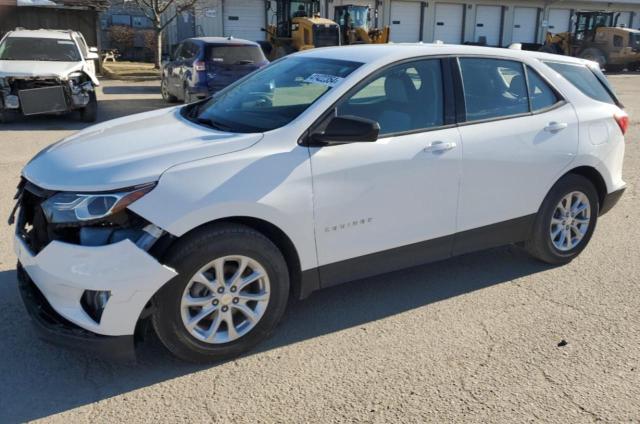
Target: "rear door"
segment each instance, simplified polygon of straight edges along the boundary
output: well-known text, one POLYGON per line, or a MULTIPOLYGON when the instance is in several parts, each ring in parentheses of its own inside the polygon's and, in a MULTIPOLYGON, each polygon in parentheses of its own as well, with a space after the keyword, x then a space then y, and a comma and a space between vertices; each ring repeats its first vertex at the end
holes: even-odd
POLYGON ((464 147, 462 177, 458 215, 458 232, 477 229, 471 238, 456 244, 455 254, 475 249, 475 243, 493 244, 497 245, 526 238, 520 231, 526 230, 531 218, 537 211, 548 190, 576 154, 578 146, 578 123, 573 107, 564 100, 540 74, 516 61, 474 57, 476 58, 460 58, 461 77, 464 88, 464 115, 458 118, 464 122, 459 127, 464 147))

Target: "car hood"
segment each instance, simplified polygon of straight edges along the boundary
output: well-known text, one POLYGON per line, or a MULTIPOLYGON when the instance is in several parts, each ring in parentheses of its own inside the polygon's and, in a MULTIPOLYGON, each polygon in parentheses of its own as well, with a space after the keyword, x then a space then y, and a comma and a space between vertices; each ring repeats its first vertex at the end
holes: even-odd
POLYGON ((245 149, 260 141, 262 134, 238 134, 221 132, 192 123, 181 116, 179 106, 125 117, 95 125, 46 148, 35 156, 23 169, 23 176, 32 183, 44 189, 59 191, 84 191, 89 192, 115 190, 158 180, 163 172, 175 165, 195 160, 229 153, 245 149))
MULTIPOLYGON (((54 77, 62 79, 66 79, 69 74, 76 71, 85 70, 85 66, 84 62, 70 62, 48 61, 24 61, 0 60, 0 78, 8 77, 21 78, 35 78, 40 77, 47 78, 54 77)), ((94 83, 98 86, 98 81, 88 72, 94 83)))

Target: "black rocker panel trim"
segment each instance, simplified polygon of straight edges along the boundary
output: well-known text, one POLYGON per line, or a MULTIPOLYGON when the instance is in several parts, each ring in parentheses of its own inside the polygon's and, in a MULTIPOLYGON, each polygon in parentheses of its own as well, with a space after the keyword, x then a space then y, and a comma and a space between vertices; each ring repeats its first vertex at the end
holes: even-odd
POLYGON ((300 291, 302 299, 319 287, 323 288, 419 265, 446 259, 450 257, 527 240, 530 235, 536 215, 532 214, 526 216, 465 231, 455 234, 373 253, 337 262, 304 271, 300 291))

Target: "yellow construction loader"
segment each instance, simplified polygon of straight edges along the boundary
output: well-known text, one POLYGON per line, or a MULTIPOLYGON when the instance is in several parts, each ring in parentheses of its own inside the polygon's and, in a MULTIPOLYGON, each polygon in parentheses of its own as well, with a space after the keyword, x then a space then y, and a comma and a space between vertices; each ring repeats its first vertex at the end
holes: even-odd
POLYGON ((320 47, 335 46, 340 45, 340 27, 333 21, 320 17, 320 0, 300 0, 296 1, 286 0, 276 0, 268 3, 270 7, 273 2, 276 6, 273 14, 275 21, 266 28, 267 38, 266 42, 261 43, 266 55, 271 61, 294 52, 320 47))
POLYGON ((371 28, 371 7, 367 6, 355 5, 350 4, 348 5, 335 6, 334 11, 334 17, 341 30, 342 40, 342 44, 346 45, 357 44, 383 44, 389 42, 390 34, 390 28, 386 26, 382 28, 371 28))
POLYGON ((640 31, 626 28, 617 27, 618 12, 585 12, 581 11, 576 13, 573 31, 555 34, 547 33, 545 43, 540 50, 545 52, 572 56, 591 60, 599 63, 601 68, 611 71, 617 71, 625 68, 634 69, 640 66, 640 31))

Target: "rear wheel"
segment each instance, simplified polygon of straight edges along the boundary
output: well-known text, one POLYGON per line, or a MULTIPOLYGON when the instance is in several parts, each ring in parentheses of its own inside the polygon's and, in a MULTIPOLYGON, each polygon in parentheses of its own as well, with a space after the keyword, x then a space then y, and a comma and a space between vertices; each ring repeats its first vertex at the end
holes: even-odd
POLYGON ((599 202, 597 192, 592 183, 584 177, 577 175, 569 174, 561 179, 551 190, 545 199, 536 218, 531 239, 524 244, 530 254, 540 260, 552 264, 566 264, 579 255, 589 242, 596 225, 599 209, 599 202))
POLYGON ((177 102, 177 98, 171 94, 170 94, 167 80, 164 78, 162 78, 161 83, 161 92, 163 100, 169 103, 173 103, 177 102))
POLYGON ((289 290, 289 276, 285 261, 281 253, 273 243, 261 234, 250 228, 239 225, 224 224, 211 226, 178 242, 169 254, 167 264, 175 268, 179 275, 163 287, 154 298, 155 310, 152 316, 152 323, 160 339, 170 352, 182 359, 194 362, 207 362, 230 358, 245 352, 267 337, 272 332, 285 311, 289 290))

